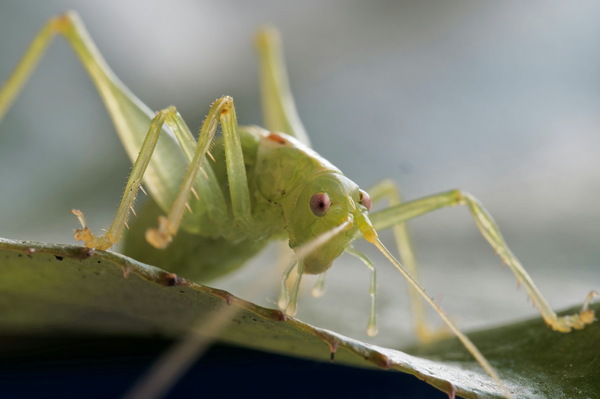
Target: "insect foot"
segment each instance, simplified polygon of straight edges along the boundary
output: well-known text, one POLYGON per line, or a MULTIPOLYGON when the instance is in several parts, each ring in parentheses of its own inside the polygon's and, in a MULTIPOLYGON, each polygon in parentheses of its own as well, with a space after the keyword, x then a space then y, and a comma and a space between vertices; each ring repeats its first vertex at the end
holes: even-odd
POLYGON ((580 312, 576 314, 567 316, 559 317, 553 322, 548 323, 551 327, 554 330, 562 332, 569 332, 573 329, 583 329, 587 325, 592 323, 596 320, 594 311, 588 308, 593 299, 600 295, 597 291, 592 291, 587 296, 580 312))
POLYGON ((148 243, 158 249, 164 249, 169 245, 172 240, 174 233, 171 232, 170 224, 168 220, 165 216, 159 216, 158 220, 159 222, 159 228, 154 228, 148 229, 145 234, 145 237, 148 243))
POLYGON ((75 230, 74 237, 77 241, 83 241, 86 248, 90 248, 104 250, 109 249, 115 242, 108 235, 102 236, 95 236, 87 226, 83 213, 81 211, 73 209, 71 211, 78 219, 83 228, 75 230))

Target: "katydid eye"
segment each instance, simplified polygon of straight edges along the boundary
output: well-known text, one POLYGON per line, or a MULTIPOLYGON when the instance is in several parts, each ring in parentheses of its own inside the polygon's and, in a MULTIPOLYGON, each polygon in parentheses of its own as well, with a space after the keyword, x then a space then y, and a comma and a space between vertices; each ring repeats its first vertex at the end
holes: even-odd
POLYGON ((320 217, 325 215, 331 205, 331 201, 327 193, 317 193, 312 196, 310 200, 310 209, 314 215, 320 217))
POLYGON ((366 207, 369 212, 371 210, 372 202, 370 197, 368 193, 363 190, 359 190, 359 203, 365 207, 366 207))

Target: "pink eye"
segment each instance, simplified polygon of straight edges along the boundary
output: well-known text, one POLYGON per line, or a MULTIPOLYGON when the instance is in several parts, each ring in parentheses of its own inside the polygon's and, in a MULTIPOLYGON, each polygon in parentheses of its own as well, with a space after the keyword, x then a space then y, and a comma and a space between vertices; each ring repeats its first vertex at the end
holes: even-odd
POLYGON ((312 196, 310 200, 310 208, 314 215, 320 217, 325 215, 331 205, 331 201, 329 197, 326 193, 317 193, 312 196))
POLYGON ((370 197, 368 193, 363 190, 359 190, 359 201, 363 206, 367 208, 368 212, 369 211, 371 210, 372 202, 370 197))

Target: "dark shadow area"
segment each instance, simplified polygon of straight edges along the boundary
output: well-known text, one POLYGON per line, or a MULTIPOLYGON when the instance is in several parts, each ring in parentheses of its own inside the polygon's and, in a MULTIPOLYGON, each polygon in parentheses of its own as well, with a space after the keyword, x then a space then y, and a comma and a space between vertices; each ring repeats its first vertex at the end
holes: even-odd
MULTIPOLYGON (((337 365, 333 363, 309 361, 224 345, 216 345, 203 357, 194 363, 192 368, 178 382, 167 398, 222 397, 303 398, 448 398, 446 395, 414 377, 396 372, 361 369, 337 365)), ((0 337, 0 389, 2 398, 44 398, 48 397, 73 398, 117 398, 123 395, 152 363, 173 341, 162 339, 115 337, 5 337, 0 337)))

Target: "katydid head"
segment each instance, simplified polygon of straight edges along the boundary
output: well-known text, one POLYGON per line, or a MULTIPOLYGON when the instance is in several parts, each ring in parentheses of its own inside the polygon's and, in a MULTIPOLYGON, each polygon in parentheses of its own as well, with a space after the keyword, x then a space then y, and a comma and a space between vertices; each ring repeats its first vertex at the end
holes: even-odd
POLYGON ((304 186, 288 216, 288 224, 287 228, 290 238, 290 247, 296 249, 344 224, 346 227, 335 235, 328 237, 326 241, 321 243, 317 249, 303 256, 303 273, 318 274, 325 272, 347 247, 356 236, 358 230, 364 231, 373 229, 368 219, 367 214, 371 206, 371 201, 369 195, 358 187, 355 183, 339 173, 320 173, 312 179, 304 186))

